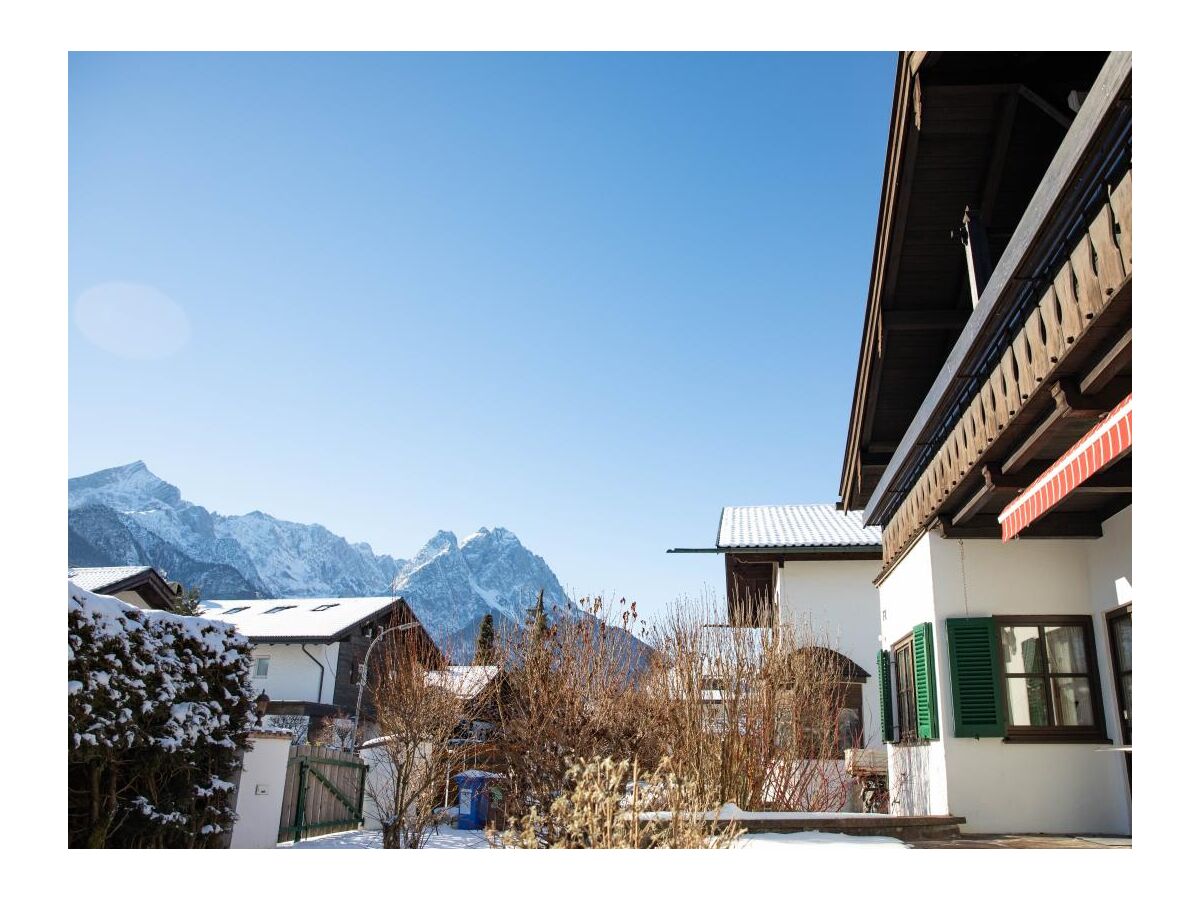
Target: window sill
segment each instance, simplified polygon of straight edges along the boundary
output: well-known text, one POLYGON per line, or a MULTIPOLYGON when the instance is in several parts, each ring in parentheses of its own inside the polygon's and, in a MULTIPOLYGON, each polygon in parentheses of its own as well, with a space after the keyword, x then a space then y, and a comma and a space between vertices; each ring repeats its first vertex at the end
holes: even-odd
POLYGON ((1059 734, 1010 734, 1002 739, 1003 743, 1069 744, 1097 744, 1112 745, 1112 740, 1100 734, 1081 735, 1059 734))

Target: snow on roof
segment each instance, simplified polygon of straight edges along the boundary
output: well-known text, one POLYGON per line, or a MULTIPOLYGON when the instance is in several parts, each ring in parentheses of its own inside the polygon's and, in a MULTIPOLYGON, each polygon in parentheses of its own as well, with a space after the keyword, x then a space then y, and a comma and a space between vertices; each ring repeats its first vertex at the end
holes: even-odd
POLYGON ((842 512, 831 504, 725 507, 722 512, 717 545, 718 549, 753 549, 762 548, 781 549, 827 547, 882 547, 882 530, 877 526, 863 526, 861 511, 842 512))
POLYGON ((462 666, 449 666, 443 669, 426 672, 426 684, 444 688, 460 699, 472 699, 478 696, 497 675, 499 671, 499 666, 462 666))
POLYGON ((279 640, 291 638, 332 639, 361 622, 378 614, 399 601, 390 597, 368 598, 310 598, 208 601, 203 612, 204 617, 235 625, 239 632, 249 638, 279 640))
POLYGON ((114 597, 90 591, 73 579, 68 577, 68 611, 77 610, 82 613, 99 635, 112 637, 143 628, 146 623, 167 621, 178 623, 189 635, 218 653, 229 652, 224 641, 232 637, 234 645, 243 643, 232 634, 233 629, 198 617, 186 616, 159 610, 143 610, 114 597))
POLYGON ((105 588, 123 581, 145 572, 152 571, 153 566, 137 566, 91 567, 68 567, 68 578, 83 590, 102 593, 105 588))

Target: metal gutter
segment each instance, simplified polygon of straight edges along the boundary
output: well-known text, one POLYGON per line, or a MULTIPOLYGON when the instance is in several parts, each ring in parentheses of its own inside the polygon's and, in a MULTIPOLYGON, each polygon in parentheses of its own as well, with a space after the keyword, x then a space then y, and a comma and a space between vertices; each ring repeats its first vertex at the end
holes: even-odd
POLYGON ((323 683, 325 672, 325 666, 308 652, 306 643, 301 645, 302 652, 312 660, 318 667, 320 671, 317 702, 321 704, 323 695, 323 683))
POLYGON ((912 478, 924 461, 920 456, 938 443, 933 437, 951 406, 971 393, 980 374, 976 371, 981 357, 988 349, 988 340, 995 342, 1002 317, 1009 311, 1011 295, 1040 272, 1025 270, 1036 250, 1045 253, 1048 244, 1045 226, 1082 187, 1077 174, 1105 125, 1111 120, 1118 99, 1132 79, 1132 53, 1119 50, 1110 54, 1016 228, 977 305, 893 455, 864 510, 864 525, 880 525, 902 501, 909 488, 892 486, 899 480, 912 478))
POLYGON ((882 552, 882 544, 858 544, 854 545, 836 544, 837 545, 765 546, 734 546, 710 548, 678 548, 668 549, 666 553, 707 553, 730 554, 760 554, 775 555, 782 553, 805 554, 865 553, 882 552))

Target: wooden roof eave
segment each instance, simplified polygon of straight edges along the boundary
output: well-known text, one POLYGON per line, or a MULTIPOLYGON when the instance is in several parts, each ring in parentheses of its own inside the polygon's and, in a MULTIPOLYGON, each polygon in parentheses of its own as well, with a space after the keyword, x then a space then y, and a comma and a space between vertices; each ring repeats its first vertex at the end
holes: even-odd
POLYGON ((900 193, 905 172, 901 165, 907 156, 910 166, 915 156, 915 148, 907 145, 916 138, 916 130, 910 128, 917 72, 922 63, 936 53, 904 51, 898 57, 884 178, 882 184, 867 303, 865 311, 850 426, 848 430, 841 477, 839 507, 845 511, 851 509, 861 476, 861 448, 863 424, 868 414, 868 396, 881 316, 885 263, 893 247, 900 193))
POLYGON ((1063 196, 1073 186, 1076 171, 1103 125, 1109 120, 1113 107, 1128 90, 1132 75, 1132 60, 1129 52, 1113 52, 1106 63, 1030 203, 971 316, 865 505, 864 522, 879 525, 886 516, 884 505, 890 495, 908 493, 894 486, 900 475, 911 468, 914 457, 949 400, 960 378, 1002 317, 1000 308, 1039 237, 1045 222, 1058 211, 1063 196))

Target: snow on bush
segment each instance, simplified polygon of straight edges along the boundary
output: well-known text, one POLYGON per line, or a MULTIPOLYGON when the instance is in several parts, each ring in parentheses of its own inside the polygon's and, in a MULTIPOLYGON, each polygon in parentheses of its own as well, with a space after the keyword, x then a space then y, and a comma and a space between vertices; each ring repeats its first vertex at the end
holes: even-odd
POLYGON ((214 845, 234 821, 232 778, 255 721, 253 695, 249 678, 249 643, 229 625, 205 619, 138 609, 114 598, 91 593, 68 581, 68 669, 69 845, 95 847, 198 847, 214 845))

